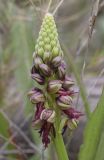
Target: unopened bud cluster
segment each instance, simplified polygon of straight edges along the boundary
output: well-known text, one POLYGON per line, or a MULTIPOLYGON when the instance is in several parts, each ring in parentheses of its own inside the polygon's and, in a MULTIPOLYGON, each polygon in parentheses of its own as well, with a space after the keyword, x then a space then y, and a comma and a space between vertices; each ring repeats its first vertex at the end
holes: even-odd
MULTIPOLYGON (((32 103, 35 104, 36 110, 33 120, 33 126, 37 126, 39 130, 39 132, 42 137, 42 141, 46 148, 50 140, 50 133, 54 135, 55 137, 55 128, 54 124, 56 115, 56 112, 51 100, 50 99, 54 101, 56 106, 59 108, 62 113, 62 116, 67 116, 67 122, 67 126, 72 126, 68 128, 73 128, 77 126, 77 120, 82 114, 72 108, 72 99, 74 94, 75 94, 73 90, 71 88, 74 83, 74 82, 70 77, 66 75, 66 65, 63 59, 63 52, 62 52, 58 38, 58 35, 56 27, 53 16, 51 14, 47 13, 44 18, 35 47, 35 51, 33 54, 33 63, 34 61, 31 71, 31 75, 32 79, 36 81, 39 85, 40 83, 40 88, 33 88, 28 94, 32 103)), ((65 127, 64 125, 63 128, 65 127)))

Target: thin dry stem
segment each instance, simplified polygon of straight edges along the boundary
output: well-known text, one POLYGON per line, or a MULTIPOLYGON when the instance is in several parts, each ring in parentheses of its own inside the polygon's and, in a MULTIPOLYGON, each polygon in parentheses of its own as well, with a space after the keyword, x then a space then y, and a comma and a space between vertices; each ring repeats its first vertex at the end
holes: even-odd
MULTIPOLYGON (((14 132, 10 138, 8 139, 7 140, 4 144, 0 149, 2 150, 6 148, 9 144, 9 142, 10 144, 14 137, 15 138, 17 136, 17 132, 14 132)), ((26 122, 27 120, 28 122, 28 120, 32 115, 33 114, 29 114, 27 118, 20 124, 20 128, 23 127, 26 122)))
POLYGON ((55 15, 55 14, 64 1, 65 0, 61 0, 53 12, 53 15, 55 15))
POLYGON ((50 0, 47 8, 46 12, 49 12, 50 6, 51 8, 52 0, 50 0))
POLYGON ((90 16, 89 23, 89 38, 93 37, 92 36, 92 35, 94 28, 95 24, 98 13, 99 9, 100 0, 96 0, 94 4, 93 5, 93 1, 92 4, 91 17, 90 16))
MULTIPOLYGON (((23 152, 23 149, 12 141, 10 143, 17 148, 16 152, 17 151, 26 157, 24 158, 27 158, 26 154, 23 152)), ((3 139, 8 141, 8 138, 7 138, 2 135, 0 135, 2 139, 3 137, 3 139)), ((5 150, 0 148, 0 153, 1 155, 4 150, 5 152, 5 150)))
POLYGON ((0 111, 1 113, 8 122, 10 125, 11 126, 13 126, 18 132, 25 140, 33 149, 35 149, 36 152, 40 154, 41 154, 41 152, 30 140, 18 126, 13 122, 12 121, 2 109, 0 109, 0 111))

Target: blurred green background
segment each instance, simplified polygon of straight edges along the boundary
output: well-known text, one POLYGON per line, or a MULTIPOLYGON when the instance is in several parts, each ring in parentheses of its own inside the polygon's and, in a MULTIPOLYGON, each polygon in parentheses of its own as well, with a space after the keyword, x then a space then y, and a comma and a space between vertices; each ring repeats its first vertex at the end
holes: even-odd
MULTIPOLYGON (((37 133, 31 126, 31 121, 33 114, 34 108, 30 103, 27 97, 27 93, 32 86, 35 85, 30 76, 30 71, 32 64, 32 56, 34 49, 35 44, 43 17, 47 9, 50 0, 0 0, 0 160, 32 160, 57 159, 54 150, 52 146, 50 146, 49 151, 43 151, 41 142, 37 133)), ((93 1, 87 0, 88 1, 80 0, 64 0, 55 15, 55 19, 59 35, 60 42, 64 51, 64 56, 66 60, 67 64, 67 72, 72 75, 76 82, 76 89, 81 92, 81 97, 80 95, 75 98, 75 106, 80 110, 85 111, 85 117, 81 119, 78 129, 73 134, 70 139, 68 133, 66 134, 65 140, 67 147, 68 152, 70 152, 70 160, 77 160, 77 154, 79 151, 80 144, 82 143, 82 135, 86 120, 87 111, 86 107, 90 105, 90 110, 93 111, 96 105, 101 94, 102 89, 104 82, 104 1, 101 0, 99 9, 92 35, 91 39, 89 39, 89 19, 92 14, 91 12, 94 5, 93 1), (83 85, 81 88, 82 82, 83 80, 83 85), (79 135, 79 138, 76 137, 79 135)), ((60 2, 60 0, 53 0, 50 9, 52 13, 60 2)))

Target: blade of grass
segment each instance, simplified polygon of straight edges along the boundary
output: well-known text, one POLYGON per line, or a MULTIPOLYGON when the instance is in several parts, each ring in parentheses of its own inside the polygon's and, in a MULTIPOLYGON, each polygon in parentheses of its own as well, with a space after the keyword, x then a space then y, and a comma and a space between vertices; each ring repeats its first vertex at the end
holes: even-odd
POLYGON ((96 155, 95 160, 104 160, 104 130, 103 130, 100 141, 96 155))
POLYGON ((98 104, 94 112, 93 112, 91 117, 87 124, 86 129, 85 127, 84 139, 84 143, 81 148, 79 155, 79 160, 95 160, 97 149, 98 151, 98 146, 101 138, 104 122, 104 88, 98 104))

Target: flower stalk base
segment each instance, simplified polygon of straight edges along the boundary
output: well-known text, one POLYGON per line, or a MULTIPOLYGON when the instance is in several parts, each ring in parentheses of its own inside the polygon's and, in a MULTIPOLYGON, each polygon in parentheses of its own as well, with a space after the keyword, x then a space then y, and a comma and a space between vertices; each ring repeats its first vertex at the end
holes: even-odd
POLYGON ((63 138, 61 134, 60 133, 56 133, 56 136, 53 140, 57 154, 58 158, 58 160, 69 160, 66 150, 63 140, 63 138))

